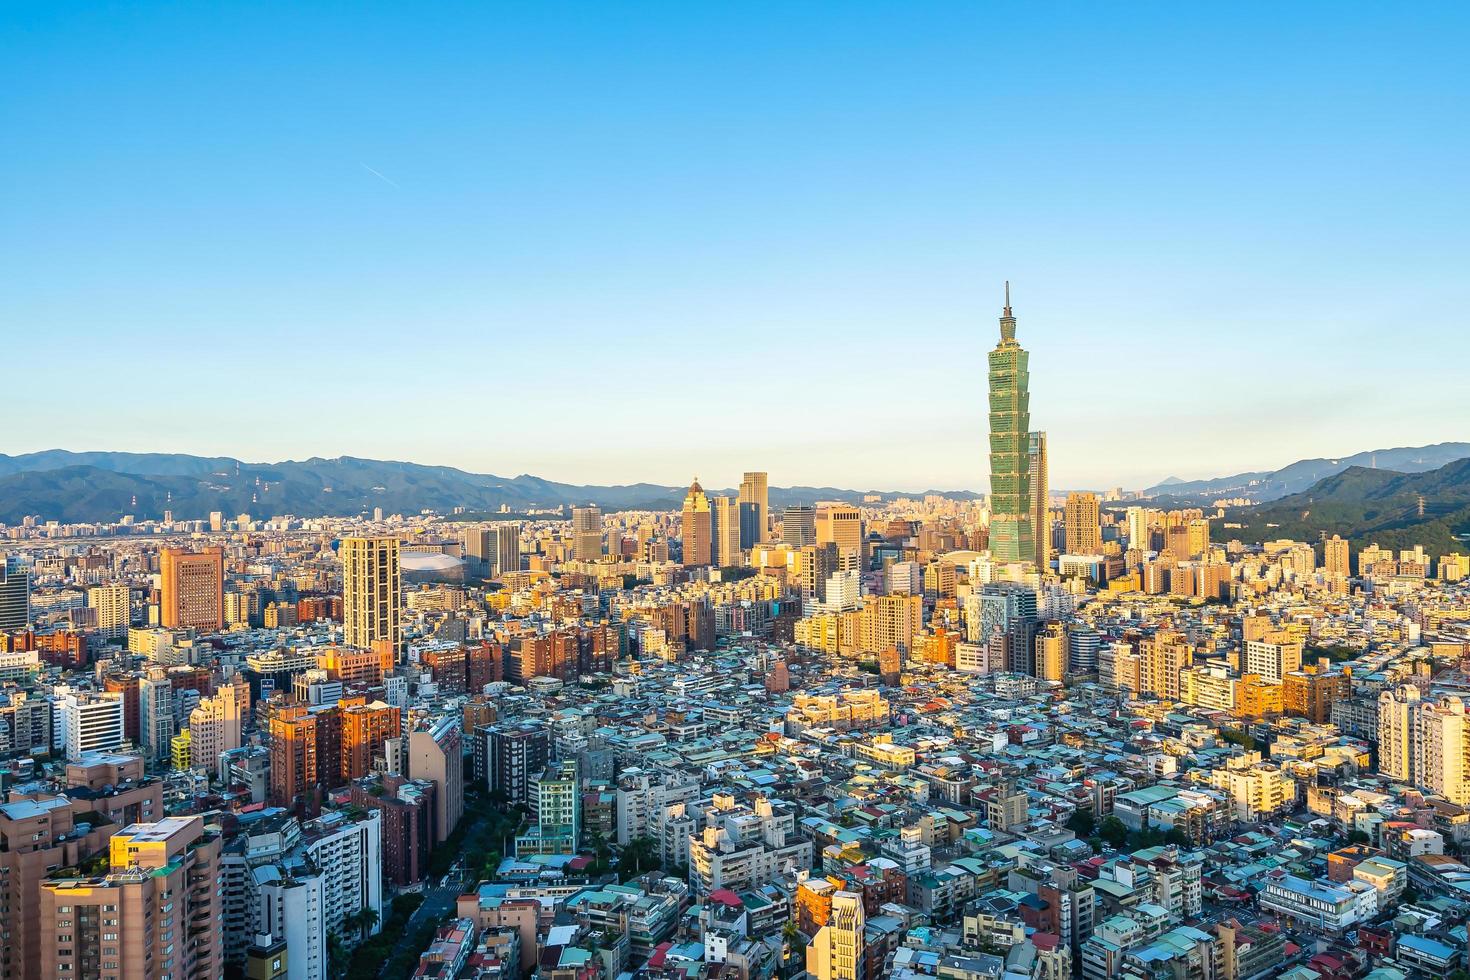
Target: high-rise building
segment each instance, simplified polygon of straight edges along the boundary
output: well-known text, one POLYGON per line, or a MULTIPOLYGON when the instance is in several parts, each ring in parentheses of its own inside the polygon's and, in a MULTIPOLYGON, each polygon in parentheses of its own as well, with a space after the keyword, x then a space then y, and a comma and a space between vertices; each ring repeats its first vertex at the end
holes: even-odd
POLYGON ((374 759, 384 753, 387 740, 401 735, 401 713, 399 708, 381 701, 366 702, 366 698, 358 697, 340 701, 341 749, 339 779, 344 782, 361 778, 372 772, 374 759))
POLYGON ((1102 553, 1099 502, 1097 496, 1090 492, 1072 492, 1067 495, 1065 503, 1065 551, 1071 555, 1096 555, 1102 553))
POLYGON ((517 837, 515 844, 517 856, 532 854, 576 854, 579 843, 581 793, 576 760, 568 759, 547 769, 531 782, 529 804, 534 823, 525 834, 517 837))
POLYGON ((742 549, 748 549, 768 539, 768 517, 769 511, 768 474, 763 472, 746 472, 743 476, 739 492, 739 503, 753 505, 752 523, 750 530, 753 536, 748 539, 742 532, 742 549))
POLYGON ((770 539, 770 491, 765 473, 745 473, 739 484, 739 502, 750 505, 750 517, 745 517, 745 507, 740 507, 742 523, 741 528, 741 549, 746 550, 770 539))
POLYGON ((219 867, 220 839, 206 832, 202 816, 182 816, 129 825, 110 839, 110 870, 105 876, 53 878, 44 882, 40 888, 41 975, 46 977, 115 978, 171 977, 177 980, 212 980, 222 975, 222 922, 218 906, 221 877, 219 867))
POLYGON ((1386 690, 1379 695, 1378 717, 1379 771, 1386 776, 1418 787, 1462 806, 1470 802, 1470 724, 1463 700, 1453 695, 1435 702, 1422 700, 1419 688, 1406 685, 1396 690, 1386 690))
MULTIPOLYGON (((342 539, 340 548, 343 570, 344 641, 349 646, 361 649, 388 649, 395 660, 402 653, 403 633, 401 619, 402 597, 400 555, 400 541, 394 537, 347 537, 342 539)), ((384 670, 394 666, 385 655, 384 670)))
POLYGON ((62 695, 57 707, 59 715, 53 735, 54 744, 65 753, 67 760, 76 761, 88 753, 115 751, 121 747, 124 736, 124 705, 122 693, 93 694, 77 692, 69 692, 62 695))
POLYGON ((530 797, 530 781, 546 767, 550 757, 550 733, 544 725, 527 724, 518 726, 494 726, 476 733, 484 739, 486 759, 485 771, 488 791, 502 793, 510 804, 527 803, 530 797))
POLYGON ((806 951, 806 972, 815 980, 864 980, 865 913, 862 893, 843 890, 832 892, 831 908, 826 921, 817 931, 806 951))
POLYGON ((572 531, 573 555, 577 561, 588 562, 598 561, 602 556, 603 534, 603 516, 600 507, 590 505, 572 508, 572 531))
POLYGON ((493 552, 494 558, 493 571, 494 575, 503 575, 521 570, 521 547, 520 542, 521 528, 518 523, 502 523, 492 528, 495 542, 493 552))
POLYGON ((1005 562, 1031 562, 1036 553, 1031 514, 1029 443, 1029 354, 1015 341, 1016 321, 1012 313, 1007 282, 1006 303, 1000 321, 1000 340, 988 356, 991 479, 989 549, 995 559, 1005 562))
POLYGON ((432 721, 419 721, 409 735, 407 757, 408 774, 415 779, 434 783, 434 840, 441 844, 454 830, 463 814, 463 737, 459 718, 451 714, 432 721))
POLYGON ((682 511, 682 533, 683 555, 682 562, 685 567, 708 566, 712 559, 712 516, 709 498, 696 478, 687 492, 682 511))
POLYGON ((843 553, 861 552, 863 541, 861 514, 857 507, 842 503, 823 503, 818 505, 815 515, 816 544, 832 543, 843 553))
POLYGON ((318 784, 320 777, 317 754, 317 720, 304 705, 290 705, 274 711, 270 719, 268 728, 270 740, 270 800, 289 807, 298 796, 310 791, 318 784))
POLYGON ((804 505, 787 506, 781 513, 781 540, 793 548, 799 548, 816 543, 815 521, 815 511, 813 507, 804 505))
POLYGON ((711 518, 713 554, 713 564, 720 567, 730 567, 740 565, 742 551, 739 501, 735 497, 720 496, 712 498, 711 518))
POLYGON ((1344 578, 1350 577, 1350 542, 1335 534, 1324 542, 1324 569, 1329 576, 1340 576, 1344 578))
POLYGON ((0 629, 24 629, 30 625, 31 574, 12 556, 0 558, 0 629))
POLYGON ((1067 671, 1068 659, 1068 640, 1065 628, 1060 621, 1049 622, 1036 639, 1035 671, 1038 678, 1049 681, 1062 681, 1067 671))
POLYGON ((216 631, 224 626, 223 580, 223 550, 217 546, 196 552, 173 548, 161 549, 159 555, 160 581, 160 624, 166 628, 190 627, 201 630, 216 631))
POLYGON ((1044 572, 1050 565, 1051 533, 1048 462, 1046 433, 1041 431, 1029 432, 1028 445, 1028 469, 1030 480, 1031 514, 1035 552, 1034 561, 1038 569, 1044 572))
POLYGON ((220 754, 241 747, 243 718, 249 703, 249 688, 242 677, 233 684, 224 686, 215 694, 204 698, 190 713, 188 729, 191 734, 191 767, 214 773, 218 772, 220 754))
POLYGON ((87 596, 87 606, 95 611, 95 625, 99 635, 112 639, 125 638, 130 624, 131 612, 130 607, 131 597, 130 588, 122 583, 90 587, 87 596))
POLYGON ((174 708, 174 688, 168 671, 161 667, 151 667, 139 682, 140 744, 143 756, 150 767, 169 755, 170 743, 176 732, 174 708))

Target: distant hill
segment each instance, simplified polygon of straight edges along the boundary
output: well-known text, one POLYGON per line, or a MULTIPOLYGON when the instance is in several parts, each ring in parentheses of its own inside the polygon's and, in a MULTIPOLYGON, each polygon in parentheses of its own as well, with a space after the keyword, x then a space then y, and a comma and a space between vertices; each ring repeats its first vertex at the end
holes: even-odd
POLYGON ((1396 550, 1422 544, 1436 556, 1453 550, 1470 551, 1465 537, 1470 535, 1470 457, 1427 472, 1403 473, 1353 466, 1317 482, 1309 489, 1260 506, 1229 511, 1226 521, 1245 525, 1239 529, 1223 529, 1220 535, 1260 541, 1282 537, 1316 542, 1321 535, 1338 534, 1351 540, 1356 548, 1373 542, 1396 550))
POLYGON ((1276 500, 1289 495, 1306 491, 1322 480, 1356 466, 1366 468, 1412 473, 1434 470, 1456 460, 1470 457, 1470 443, 1453 442, 1428 446, 1373 450, 1339 458, 1321 458, 1300 460, 1278 470, 1250 472, 1204 480, 1185 481, 1173 476, 1144 491, 1147 496, 1169 495, 1176 497, 1242 497, 1261 502, 1276 500))
MULTIPOLYGON (((687 488, 644 483, 613 486, 583 486, 559 483, 526 474, 512 478, 468 472, 450 467, 344 457, 273 463, 249 463, 224 456, 49 451, 13 456, 0 455, 0 523, 15 523, 29 514, 64 522, 105 522, 130 514, 141 520, 160 518, 166 509, 179 518, 203 519, 212 511, 261 515, 352 516, 380 507, 387 513, 416 513, 427 508, 446 513, 459 505, 473 511, 495 511, 503 504, 518 512, 533 507, 594 503, 608 509, 675 509, 681 505, 687 488)), ((858 500, 869 491, 824 487, 770 488, 769 495, 773 507, 827 500, 858 500)), ((962 491, 942 494, 953 499, 973 499, 977 493, 962 491)), ((915 495, 883 490, 885 499, 915 495)))

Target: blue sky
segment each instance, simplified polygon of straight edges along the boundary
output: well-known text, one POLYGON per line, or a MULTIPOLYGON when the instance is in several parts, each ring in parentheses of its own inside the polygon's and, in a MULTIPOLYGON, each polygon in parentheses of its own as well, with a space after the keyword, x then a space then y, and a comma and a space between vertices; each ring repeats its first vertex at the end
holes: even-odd
POLYGON ((1372 448, 1470 438, 1470 140, 1465 5, 690 3, 658 4, 8 4, 0 16, 0 325, 13 388, 1 453, 54 447, 217 453, 258 460, 351 453, 582 482, 736 483, 742 469, 768 469, 774 484, 985 488, 984 354, 994 343, 1002 279, 1011 279, 1021 341, 1032 351, 1033 426, 1049 431, 1056 486, 1145 485, 1166 475, 1205 476, 1372 448))

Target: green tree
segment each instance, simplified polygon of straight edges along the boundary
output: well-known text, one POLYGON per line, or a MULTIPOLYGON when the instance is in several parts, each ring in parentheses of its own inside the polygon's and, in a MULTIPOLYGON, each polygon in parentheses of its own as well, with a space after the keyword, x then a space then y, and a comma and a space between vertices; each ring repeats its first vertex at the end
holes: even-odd
POLYGON ((1067 820, 1065 826, 1080 838, 1086 838, 1091 836, 1095 829, 1095 818, 1090 810, 1074 810, 1067 820))
POLYGON ((1101 838, 1114 848, 1120 848, 1128 840, 1129 832, 1125 824, 1116 815, 1109 815, 1102 822, 1099 828, 1099 834, 1101 838))

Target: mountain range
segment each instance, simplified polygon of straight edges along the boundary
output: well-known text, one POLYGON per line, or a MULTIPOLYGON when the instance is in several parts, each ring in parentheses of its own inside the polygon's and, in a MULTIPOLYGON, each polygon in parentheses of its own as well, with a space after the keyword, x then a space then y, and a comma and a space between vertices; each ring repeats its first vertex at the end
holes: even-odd
POLYGON ((1355 467, 1410 473, 1434 470, 1454 461, 1470 457, 1470 443, 1450 442, 1427 446, 1372 450, 1345 457, 1303 459, 1276 470, 1239 473, 1231 476, 1189 481, 1171 477, 1143 492, 1148 496, 1191 497, 1241 497, 1257 502, 1271 501, 1306 491, 1319 481, 1355 467))
POLYGON ((1319 481, 1304 492, 1292 494, 1263 505, 1227 510, 1226 523, 1239 526, 1223 528, 1219 535, 1251 541, 1286 538, 1316 542, 1322 535, 1338 534, 1351 540, 1355 549, 1373 543, 1400 551, 1421 543, 1433 555, 1470 549, 1470 458, 1463 458, 1428 472, 1402 473, 1353 465, 1319 481))
MULTIPOLYGON (((253 464, 228 457, 50 450, 14 456, 0 455, 0 523, 16 523, 29 514, 66 523, 114 521, 129 513, 140 520, 161 518, 165 509, 182 519, 204 519, 209 513, 314 516, 353 516, 381 507, 385 513, 416 513, 426 508, 447 513, 457 506, 479 511, 593 503, 608 509, 673 509, 680 506, 688 488, 642 483, 612 486, 583 486, 559 483, 526 474, 512 478, 468 472, 450 467, 344 457, 253 464)), ((780 506, 827 500, 860 500, 865 494, 879 493, 886 499, 920 494, 800 486, 769 489, 770 504, 780 506)), ((928 491, 956 499, 971 499, 980 495, 966 491, 928 491)))

